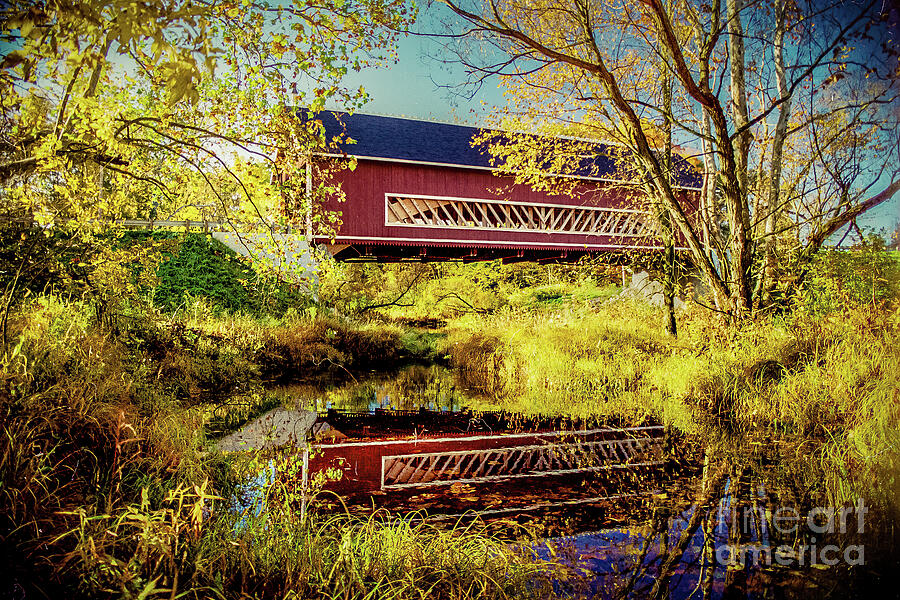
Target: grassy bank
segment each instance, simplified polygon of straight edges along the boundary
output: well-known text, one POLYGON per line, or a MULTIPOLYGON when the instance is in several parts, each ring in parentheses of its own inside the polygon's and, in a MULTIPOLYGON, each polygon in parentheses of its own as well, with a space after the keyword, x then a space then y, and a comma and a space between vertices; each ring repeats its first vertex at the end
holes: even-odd
POLYGON ((0 381, 0 557, 13 573, 0 595, 96 597, 438 597, 547 597, 553 593, 547 577, 571 577, 560 565, 537 563, 482 527, 438 529, 406 522, 315 514, 301 523, 291 481, 281 481, 267 490, 267 511, 240 513, 227 508, 239 485, 266 463, 215 452, 206 432, 232 427, 273 400, 260 392, 262 381, 297 381, 323 374, 352 375, 372 369, 386 370, 408 361, 447 361, 455 367, 458 384, 483 394, 484 405, 525 412, 608 416, 634 424, 657 419, 718 451, 723 461, 774 461, 802 482, 803 491, 835 505, 863 496, 886 511, 897 510, 900 493, 900 312, 890 278, 832 256, 810 280, 816 285, 780 314, 734 327, 696 305, 679 314, 680 337, 666 336, 660 309, 624 301, 605 302, 616 292, 610 273, 600 268, 479 265, 345 266, 324 276, 321 299, 284 304, 233 264, 225 281, 196 275, 221 267, 199 244, 188 248, 164 247, 178 261, 152 278, 136 278, 133 263, 106 260, 86 276, 58 271, 51 282, 29 284, 19 296, 9 293, 0 381), (253 399, 247 411, 211 424, 211 402, 237 394, 253 399), (776 437, 786 450, 774 459, 745 449, 766 447, 776 437), (258 293, 246 310, 233 310, 230 301, 258 293), (156 304, 154 297, 166 284, 171 302, 156 304), (442 327, 439 332, 413 329, 410 322, 442 327), (212 285, 178 289, 176 283, 212 285))
POLYGON ((486 317, 468 316, 449 323, 448 348, 464 382, 494 399, 499 408, 529 412, 618 416, 636 423, 655 418, 682 431, 706 437, 711 432, 737 438, 781 436, 803 446, 804 454, 817 457, 830 502, 838 504, 863 495, 895 509, 900 495, 900 353, 900 307, 860 307, 825 316, 798 310, 786 317, 768 319, 738 328, 725 328, 701 308, 681 314, 681 335, 676 339, 664 334, 662 310, 626 302, 615 302, 597 309, 574 306, 550 313, 509 312, 486 317))
POLYGON ((205 436, 206 396, 290 367, 292 377, 338 363, 344 368, 383 364, 408 356, 403 335, 396 327, 352 324, 313 316, 288 316, 265 322, 246 317, 200 318, 200 306, 186 319, 146 313, 122 320, 117 336, 100 326, 91 305, 46 295, 24 304, 11 322, 11 334, 17 341, 4 356, 0 397, 0 556, 9 576, 1 593, 56 597, 271 597, 414 598, 425 592, 431 597, 546 597, 548 565, 535 563, 484 530, 460 528, 448 531, 400 522, 361 521, 350 517, 315 517, 300 523, 292 485, 270 489, 266 512, 242 515, 228 509, 228 500, 253 467, 245 459, 212 452, 205 436))

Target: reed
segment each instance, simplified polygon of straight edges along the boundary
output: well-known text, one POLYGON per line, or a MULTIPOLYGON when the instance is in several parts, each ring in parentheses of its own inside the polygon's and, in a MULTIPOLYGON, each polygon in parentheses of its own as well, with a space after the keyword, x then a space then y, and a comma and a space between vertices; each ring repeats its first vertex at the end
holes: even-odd
POLYGON ((269 510, 246 523, 226 555, 227 571, 244 580, 243 586, 280 596, 289 590, 298 597, 355 598, 545 598, 553 594, 553 579, 578 579, 577 574, 558 564, 537 562, 528 546, 513 545, 483 524, 471 524, 439 528, 420 520, 398 519, 377 513, 365 518, 348 515, 312 516, 303 524, 291 523, 287 528, 278 512, 269 510))

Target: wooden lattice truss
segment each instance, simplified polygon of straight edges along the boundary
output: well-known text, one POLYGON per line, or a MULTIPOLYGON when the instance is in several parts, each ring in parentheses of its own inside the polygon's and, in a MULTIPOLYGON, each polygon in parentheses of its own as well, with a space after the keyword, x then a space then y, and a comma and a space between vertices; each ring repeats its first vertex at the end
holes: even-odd
POLYGON ((386 456, 382 456, 382 489, 388 489, 488 481, 655 465, 661 464, 663 438, 656 436, 640 436, 621 439, 567 442, 491 449, 467 450, 386 456))
POLYGON ((655 235, 647 210, 544 204, 519 203, 500 201, 406 195, 386 195, 386 224, 404 226, 504 230, 585 234, 611 237, 634 238, 650 237, 655 235))

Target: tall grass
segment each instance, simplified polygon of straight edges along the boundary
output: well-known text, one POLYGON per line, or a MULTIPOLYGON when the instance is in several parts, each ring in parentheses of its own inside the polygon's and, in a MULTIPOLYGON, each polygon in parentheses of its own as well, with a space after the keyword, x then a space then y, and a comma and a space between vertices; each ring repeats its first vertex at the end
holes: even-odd
POLYGON ((235 515, 223 509, 222 499, 211 494, 206 483, 191 488, 175 487, 158 503, 150 502, 147 493, 115 513, 92 514, 80 508, 70 513, 78 520, 60 537, 72 541, 55 570, 56 578, 72 577, 77 583, 72 587, 86 597, 125 595, 129 597, 175 596, 245 598, 545 598, 552 594, 552 580, 578 580, 577 574, 553 562, 537 562, 526 546, 514 546, 479 524, 438 529, 421 521, 400 520, 377 514, 366 518, 343 515, 311 515, 301 522, 296 513, 274 505, 256 514, 235 515))
POLYGON ((343 515, 331 516, 311 516, 304 524, 294 523, 287 527, 270 510, 245 523, 225 559, 229 574, 255 593, 281 595, 288 590, 297 597, 353 598, 545 598, 552 595, 551 576, 560 579, 574 577, 561 566, 537 561, 531 553, 512 546, 482 525, 458 525, 449 529, 436 527, 421 521, 400 520, 377 514, 366 518, 343 515))
POLYGON ((65 534, 84 520, 107 514, 118 514, 142 487, 152 500, 161 497, 167 489, 196 482, 216 458, 203 456, 198 414, 193 406, 180 404, 165 386, 154 387, 155 369, 144 360, 136 360, 129 348, 91 323, 93 311, 89 305, 44 296, 31 304, 15 325, 19 341, 2 356, 0 406, 0 532, 4 562, 23 584, 53 585, 74 576, 66 575, 73 543, 65 534))
POLYGON ((840 314, 824 316, 797 309, 789 316, 750 322, 739 328, 724 327, 708 312, 695 309, 682 313, 678 340, 664 334, 662 312, 642 304, 615 302, 593 310, 575 304, 550 313, 510 310, 490 316, 469 315, 449 323, 448 349, 464 383, 491 398, 500 408, 535 413, 614 416, 636 424, 652 418, 686 432, 709 436, 712 429, 728 435, 781 436, 797 440, 817 461, 829 500, 837 504, 863 495, 886 506, 900 507, 900 368, 900 307, 892 305, 873 310, 870 306, 849 307, 840 314))
POLYGON ((656 361, 669 343, 657 327, 647 326, 655 317, 651 309, 637 305, 626 307, 617 304, 599 313, 577 306, 551 312, 510 311, 482 319, 471 316, 452 322, 447 340, 448 349, 463 378, 473 387, 497 398, 504 408, 538 413, 570 414, 576 416, 615 414, 640 421, 649 414, 650 407, 645 404, 643 381, 645 368, 656 361))
POLYGON ((403 521, 312 515, 302 521, 296 511, 296 485, 283 486, 264 512, 235 515, 226 501, 246 475, 242 460, 212 451, 204 434, 205 409, 199 399, 158 378, 191 367, 187 377, 201 385, 208 376, 194 363, 217 362, 203 345, 219 333, 226 349, 240 331, 260 336, 263 342, 291 347, 282 328, 303 341, 315 336, 353 356, 366 357, 363 342, 376 349, 373 360, 403 353, 399 334, 391 328, 383 337, 374 326, 360 327, 306 317, 270 325, 236 319, 204 330, 200 322, 179 322, 180 328, 154 322, 132 323, 125 340, 100 330, 89 305, 46 296, 25 306, 14 322, 15 345, 3 355, 0 375, 0 558, 10 576, 0 593, 93 598, 104 597, 278 597, 405 598, 546 597, 551 591, 549 573, 565 574, 518 551, 483 528, 461 527, 445 530, 403 521))

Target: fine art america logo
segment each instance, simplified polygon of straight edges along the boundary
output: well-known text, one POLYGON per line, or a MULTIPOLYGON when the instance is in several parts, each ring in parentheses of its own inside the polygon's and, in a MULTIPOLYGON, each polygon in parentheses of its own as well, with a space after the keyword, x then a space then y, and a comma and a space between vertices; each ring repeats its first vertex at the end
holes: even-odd
POLYGON ((867 508, 861 498, 855 505, 837 508, 831 507, 815 507, 804 515, 791 507, 783 507, 770 511, 760 508, 743 510, 740 524, 735 522, 738 518, 737 512, 732 512, 732 527, 740 526, 743 534, 757 533, 763 542, 740 544, 722 544, 716 548, 716 561, 725 566, 764 565, 799 566, 815 565, 834 566, 841 562, 848 565, 865 565, 864 545, 849 545, 842 547, 819 539, 818 545, 816 536, 829 536, 833 534, 864 533, 867 508), (777 545, 773 540, 786 538, 788 535, 799 543, 777 545))

